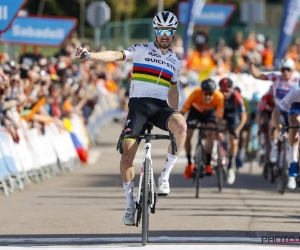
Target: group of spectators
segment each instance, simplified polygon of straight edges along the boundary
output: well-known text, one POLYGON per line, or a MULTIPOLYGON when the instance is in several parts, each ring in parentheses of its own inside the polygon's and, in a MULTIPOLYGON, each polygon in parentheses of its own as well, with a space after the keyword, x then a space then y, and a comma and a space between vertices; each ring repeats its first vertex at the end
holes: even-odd
MULTIPOLYGON (((75 35, 65 43, 57 54, 50 57, 40 54, 25 53, 10 59, 8 54, 2 53, 0 59, 0 103, 1 125, 9 130, 16 141, 18 140, 16 131, 18 127, 18 122, 21 117, 31 125, 42 130, 44 122, 53 121, 59 126, 63 126, 61 119, 75 113, 83 117, 86 124, 100 97, 111 92, 119 94, 121 108, 126 107, 126 90, 128 92, 132 67, 132 61, 120 61, 113 63, 96 63, 89 61, 83 63, 76 59, 74 53, 79 44, 85 47, 90 51, 94 50, 86 44, 81 44, 75 35)), ((184 85, 198 85, 201 80, 213 75, 222 75, 230 72, 241 73, 247 72, 249 59, 254 57, 256 64, 265 70, 273 70, 274 49, 272 40, 261 34, 256 34, 253 30, 244 38, 242 32, 237 32, 231 43, 227 44, 223 38, 219 38, 215 46, 209 46, 209 37, 206 31, 196 31, 194 37, 194 48, 188 49, 187 58, 183 59, 182 69, 180 73, 179 81, 184 85)), ((286 56, 296 60, 296 69, 300 70, 300 39, 295 39, 294 43, 288 48, 286 56)), ((183 58, 183 42, 181 36, 176 36, 175 40, 172 45, 172 50, 183 58)), ((106 50, 105 46, 101 46, 99 51, 106 50)))
POLYGON ((106 82, 106 78, 110 76, 102 65, 95 65, 89 62, 82 64, 74 55, 76 47, 80 45, 78 38, 74 37, 67 41, 62 47, 57 54, 49 57, 42 54, 24 53, 20 55, 16 55, 11 59, 7 53, 2 53, 0 59, 0 104, 1 126, 6 128, 13 136, 15 143, 19 141, 17 130, 20 128, 20 121, 25 120, 30 128, 35 126, 42 134, 45 123, 53 122, 60 128, 64 128, 63 118, 72 116, 72 114, 77 114, 84 119, 86 125, 89 117, 92 113, 98 98, 97 92, 97 85, 98 81, 104 81, 103 86, 106 82))
MULTIPOLYGON (((231 72, 238 73, 249 73, 249 60, 254 59, 257 66, 266 71, 274 70, 273 65, 275 50, 272 40, 262 34, 257 34, 253 31, 251 31, 244 37, 243 32, 237 32, 231 41, 227 42, 222 37, 217 40, 215 46, 209 46, 210 42, 208 32, 203 30, 199 31, 196 31, 193 38, 194 45, 194 49, 190 48, 187 53, 187 58, 183 62, 182 79, 190 84, 197 84, 202 80, 212 75, 223 75, 231 72)), ((287 50, 286 57, 289 57, 295 60, 296 64, 296 70, 300 70, 300 38, 296 38, 287 50)), ((183 40, 178 35, 173 45, 173 49, 179 56, 183 57, 183 40)))

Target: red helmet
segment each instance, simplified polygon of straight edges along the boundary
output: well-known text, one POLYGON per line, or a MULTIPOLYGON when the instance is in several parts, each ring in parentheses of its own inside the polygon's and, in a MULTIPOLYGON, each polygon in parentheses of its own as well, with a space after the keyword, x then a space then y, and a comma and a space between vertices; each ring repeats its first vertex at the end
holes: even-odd
POLYGON ((221 89, 225 89, 234 87, 233 86, 233 83, 231 79, 227 78, 223 78, 219 81, 219 85, 221 89))

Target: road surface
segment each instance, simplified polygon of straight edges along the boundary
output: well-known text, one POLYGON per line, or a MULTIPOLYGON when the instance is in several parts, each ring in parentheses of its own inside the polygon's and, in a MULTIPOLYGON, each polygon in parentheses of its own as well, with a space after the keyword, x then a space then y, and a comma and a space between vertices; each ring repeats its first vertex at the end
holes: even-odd
MULTIPOLYGON (((122 224, 122 219, 125 206, 125 201, 121 180, 119 174, 119 165, 120 155, 115 149, 120 130, 120 124, 112 124, 102 130, 101 145, 90 150, 90 164, 79 169, 72 173, 57 177, 39 184, 34 184, 22 191, 17 191, 9 197, 1 196, 0 217, 1 224, 0 231, 0 245, 39 244, 109 244, 125 246, 131 243, 136 244, 140 241, 141 227, 127 227, 122 224)), ((276 184, 271 184, 263 179, 261 173, 262 169, 256 165, 250 175, 248 166, 244 166, 237 177, 236 182, 231 186, 226 184, 222 193, 217 192, 216 183, 216 176, 207 177, 203 180, 200 198, 194 199, 195 191, 191 180, 186 180, 183 176, 186 161, 183 151, 170 177, 171 194, 167 197, 160 198, 157 204, 156 214, 150 216, 150 239, 151 243, 166 244, 177 242, 181 244, 204 243, 234 243, 261 244, 267 236, 271 244, 274 236, 282 237, 289 236, 299 240, 300 232, 300 200, 298 191, 289 191, 283 195, 278 194, 276 190, 276 184)), ((166 155, 167 141, 154 141, 152 152, 156 177, 163 168, 166 155)), ((142 147, 140 147, 134 166, 138 175, 142 157, 142 147)), ((137 177, 134 191, 137 191, 137 177)))

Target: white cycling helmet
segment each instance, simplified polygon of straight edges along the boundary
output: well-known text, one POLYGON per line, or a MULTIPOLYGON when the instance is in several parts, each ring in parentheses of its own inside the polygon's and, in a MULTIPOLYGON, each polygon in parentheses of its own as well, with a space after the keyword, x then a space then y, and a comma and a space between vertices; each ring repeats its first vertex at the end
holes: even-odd
POLYGON ((174 29, 176 29, 178 24, 178 21, 176 16, 172 13, 168 11, 163 11, 156 14, 153 19, 153 26, 156 30, 157 27, 171 27, 174 29))
POLYGON ((286 68, 292 70, 294 70, 295 66, 295 64, 294 60, 293 60, 289 58, 285 58, 281 60, 280 63, 280 68, 283 69, 281 68, 286 68))

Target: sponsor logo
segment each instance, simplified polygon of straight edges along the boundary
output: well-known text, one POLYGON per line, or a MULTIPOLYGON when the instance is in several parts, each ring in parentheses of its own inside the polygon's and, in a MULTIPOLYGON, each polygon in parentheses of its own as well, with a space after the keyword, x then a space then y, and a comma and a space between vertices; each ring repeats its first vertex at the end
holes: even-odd
POLYGON ((165 62, 162 60, 154 58, 145 58, 145 61, 150 62, 161 64, 165 65, 175 71, 176 71, 176 69, 172 64, 165 62))
POLYGON ((127 51, 132 52, 134 52, 136 50, 133 46, 129 48, 128 47, 127 51))
MULTIPOLYGON (((129 120, 131 119, 127 120, 125 126, 129 126, 127 125, 129 124, 131 120, 129 120)), ((129 130, 130 130, 130 129, 129 128, 129 130)))
POLYGON ((155 57, 159 57, 160 59, 161 55, 151 52, 148 53, 148 54, 155 57))
POLYGON ((175 63, 177 61, 171 57, 172 55, 172 54, 167 58, 165 58, 173 63, 175 63))
POLYGON ((143 44, 144 47, 148 47, 148 44, 143 44))

